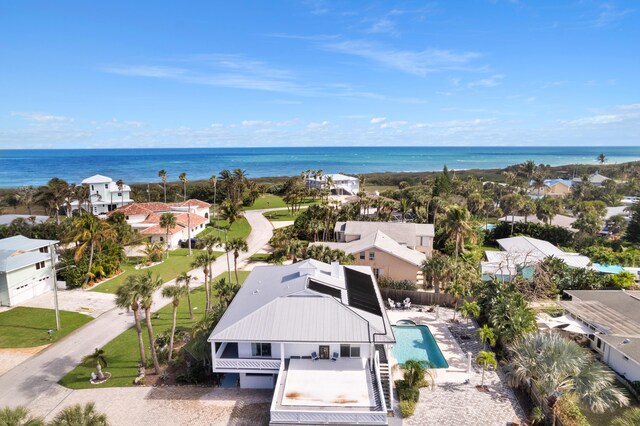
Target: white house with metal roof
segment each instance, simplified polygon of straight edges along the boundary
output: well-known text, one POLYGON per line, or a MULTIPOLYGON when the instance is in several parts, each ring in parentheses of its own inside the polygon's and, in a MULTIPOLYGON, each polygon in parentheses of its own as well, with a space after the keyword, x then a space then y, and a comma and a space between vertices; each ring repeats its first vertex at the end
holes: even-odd
POLYGON ((336 174, 329 174, 310 177, 305 180, 305 185, 310 188, 314 188, 321 189, 326 188, 330 190, 333 195, 356 195, 360 192, 359 185, 359 178, 338 173, 336 174))
POLYGON ((502 251, 485 251, 485 261, 481 261, 481 274, 483 279, 487 280, 496 277, 503 281, 509 281, 520 272, 525 278, 531 279, 535 265, 548 257, 554 257, 560 259, 570 267, 581 268, 589 268, 591 263, 589 258, 580 254, 563 251, 549 242, 525 236, 518 236, 496 240, 502 251))
POLYGON ((52 290, 55 283, 55 274, 53 269, 55 261, 55 246, 59 241, 30 239, 20 235, 0 240, 0 306, 13 306, 37 296, 52 290))
POLYGON ((386 352, 388 345, 396 342, 371 268, 359 266, 342 266, 335 262, 331 265, 313 260, 307 260, 290 265, 255 267, 210 335, 213 371, 219 373, 239 373, 240 388, 275 388, 270 411, 272 424, 358 424, 387 425, 387 408, 392 406, 386 352))
POLYGON ((81 208, 96 215, 105 214, 120 207, 133 203, 133 201, 130 197, 130 193, 131 189, 129 185, 123 184, 119 187, 116 182, 114 182, 112 178, 97 174, 83 180, 82 184, 88 186, 90 191, 90 203, 79 205, 77 199, 71 202, 72 209, 77 209, 81 208))
POLYGON ((364 238, 379 231, 382 232, 399 244, 418 251, 424 253, 427 257, 431 257, 435 232, 434 225, 430 224, 391 222, 361 221, 346 221, 344 222, 336 222, 334 229, 335 238, 336 242, 350 242, 364 238))

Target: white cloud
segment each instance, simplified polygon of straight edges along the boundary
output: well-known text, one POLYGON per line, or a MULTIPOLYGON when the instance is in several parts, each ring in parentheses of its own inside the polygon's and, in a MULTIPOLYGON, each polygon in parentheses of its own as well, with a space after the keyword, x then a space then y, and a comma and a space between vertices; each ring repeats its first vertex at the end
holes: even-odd
POLYGON ((383 129, 388 129, 386 128, 393 129, 397 129, 407 125, 409 123, 406 121, 392 121, 388 122, 385 122, 381 124, 380 128, 383 129))
POLYGON ((296 121, 280 121, 258 120, 245 120, 240 123, 242 127, 262 128, 285 127, 296 125, 296 121))
POLYGON ((20 117, 27 120, 44 123, 45 122, 72 122, 73 118, 62 116, 58 116, 50 114, 39 112, 11 112, 10 116, 20 117))
POLYGON ((467 64, 481 55, 474 52, 455 52, 450 50, 434 49, 428 49, 420 51, 402 50, 383 48, 363 40, 348 40, 340 42, 323 44, 325 49, 337 52, 361 57, 377 63, 389 68, 415 75, 424 76, 430 73, 450 69, 456 69, 467 64))
POLYGON ((384 33, 394 35, 398 35, 395 22, 390 20, 386 18, 382 18, 372 23, 372 25, 364 32, 371 34, 379 34, 384 33))
POLYGON ((505 75, 499 74, 494 74, 487 78, 474 81, 468 83, 467 86, 468 88, 481 87, 495 87, 501 84, 501 82, 505 77, 505 75))
POLYGON ((634 12, 634 10, 630 9, 626 9, 620 10, 612 3, 607 2, 599 5, 600 12, 596 18, 591 23, 593 27, 600 28, 605 27, 616 22, 621 20, 625 16, 634 12))
POLYGON ((607 125, 617 123, 627 123, 629 122, 640 123, 640 104, 628 104, 626 105, 619 105, 612 111, 606 113, 569 120, 561 120, 560 123, 565 126, 575 127, 586 126, 596 126, 607 125))
POLYGON ((375 117, 370 120, 370 124, 375 124, 384 123, 382 122, 386 121, 386 117, 375 117))
POLYGON ((436 122, 426 123, 419 123, 414 126, 416 128, 458 128, 465 128, 482 126, 493 123, 497 120, 494 118, 476 118, 478 119, 466 120, 453 120, 436 122))
POLYGON ((326 127, 330 124, 329 121, 324 121, 320 122, 311 122, 305 127, 309 130, 321 129, 326 127))

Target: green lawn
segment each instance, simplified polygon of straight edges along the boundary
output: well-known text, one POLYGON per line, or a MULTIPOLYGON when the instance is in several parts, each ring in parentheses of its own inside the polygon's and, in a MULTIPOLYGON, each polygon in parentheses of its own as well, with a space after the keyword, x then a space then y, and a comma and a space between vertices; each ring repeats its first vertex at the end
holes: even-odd
POLYGON ((169 258, 158 265, 140 270, 136 270, 135 266, 140 262, 140 258, 128 258, 122 267, 124 273, 116 277, 102 283, 96 286, 91 291, 106 293, 115 293, 118 288, 122 285, 127 277, 133 274, 141 274, 150 271, 155 274, 160 274, 164 283, 177 277, 180 273, 192 270, 191 263, 195 257, 202 250, 192 250, 192 256, 188 257, 188 249, 183 249, 179 248, 169 252, 169 258))
POLYGON ((304 211, 304 208, 292 214, 287 210, 282 210, 267 212, 263 214, 268 220, 273 221, 294 221, 300 213, 304 211))
MULTIPOLYGON (((89 381, 90 373, 96 370, 90 365, 80 365, 63 377, 59 383, 66 387, 73 389, 80 389, 102 387, 126 387, 133 386, 133 380, 137 375, 137 368, 139 361, 139 353, 135 326, 124 332, 108 343, 102 348, 106 354, 108 365, 104 370, 111 373, 112 377, 102 385, 91 385, 89 381)), ((194 320, 189 320, 188 308, 186 297, 180 303, 177 316, 177 326, 189 329, 203 316, 205 305, 205 289, 201 286, 192 291, 191 299, 194 310, 194 320)), ((160 319, 153 318, 152 322, 155 334, 170 331, 172 320, 172 305, 170 304, 158 311, 160 319)), ((238 271, 239 278, 242 284, 250 272, 248 271, 238 271)), ((143 337, 146 345, 148 345, 147 330, 143 320, 143 337)), ((224 273, 213 279, 216 281, 228 274, 224 273)), ((231 274, 232 280, 236 281, 232 270, 231 274)), ((147 347, 147 358, 150 358, 150 353, 147 347)))
POLYGON ((228 229, 227 239, 238 238, 246 239, 251 231, 251 227, 246 219, 242 218, 234 222, 229 229, 229 222, 222 219, 217 219, 217 230, 215 226, 216 224, 215 220, 210 221, 212 226, 209 226, 198 235, 198 238, 205 235, 211 234, 219 236, 223 242, 225 237, 224 229, 228 229))
POLYGON ((74 312, 60 311, 60 318, 61 330, 56 331, 55 311, 51 309, 21 307, 17 307, 10 310, 0 313, 0 348, 24 348, 40 346, 57 341, 68 334, 92 320, 91 316, 86 315, 74 312), (50 341, 47 331, 50 329, 54 330, 52 337, 50 341))
POLYGON ((593 413, 586 409, 582 409, 583 413, 587 419, 590 425, 608 425, 612 423, 613 419, 620 416, 626 412, 635 408, 640 408, 640 403, 631 395, 629 395, 630 401, 630 407, 619 408, 599 414, 593 413))
MULTIPOLYGON (((246 210, 256 210, 261 209, 276 208, 287 207, 286 203, 283 201, 282 197, 276 195, 270 194, 266 194, 266 195, 259 197, 252 206, 243 208, 246 210)), ((301 205, 310 205, 318 203, 318 199, 314 200, 311 198, 307 198, 301 205)))
POLYGON ((269 259, 270 255, 269 253, 256 253, 249 258, 249 259, 254 262, 265 262, 269 259))

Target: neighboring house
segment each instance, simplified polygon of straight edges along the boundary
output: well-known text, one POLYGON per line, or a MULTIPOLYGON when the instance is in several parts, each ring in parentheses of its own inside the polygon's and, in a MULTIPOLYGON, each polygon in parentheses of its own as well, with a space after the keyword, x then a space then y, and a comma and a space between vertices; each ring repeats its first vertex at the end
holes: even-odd
POLYGON ((55 246, 59 241, 30 239, 20 235, 0 240, 0 306, 13 306, 37 296, 52 290, 56 280, 54 270, 55 246))
POLYGON ((152 242, 165 242, 166 236, 166 229, 160 226, 160 219, 163 213, 173 213, 176 218, 177 225, 169 231, 169 238, 168 245, 170 249, 178 248, 180 240, 189 240, 189 224, 191 229, 191 238, 196 236, 205 229, 206 225, 209 221, 209 204, 200 200, 192 199, 184 202, 174 203, 151 202, 147 203, 134 203, 115 210, 123 213, 127 222, 142 235, 149 236, 152 242))
POLYGON ((274 389, 270 413, 270 424, 352 424, 387 425, 387 410, 391 407, 390 380, 386 367, 388 345, 396 343, 375 278, 368 267, 342 266, 335 262, 330 265, 312 259, 284 266, 257 266, 251 273, 210 335, 213 373, 239 374, 240 388, 263 388, 274 389))
POLYGON ((433 240, 435 233, 433 224, 404 223, 398 222, 379 222, 357 221, 348 221, 344 222, 337 222, 334 228, 335 241, 348 243, 365 237, 380 231, 401 245, 418 251, 425 254, 427 257, 431 257, 433 246, 433 240))
POLYGON ((333 195, 357 195, 359 192, 359 178, 341 174, 328 174, 326 175, 321 175, 317 177, 310 177, 305 180, 305 185, 310 188, 324 189, 325 188, 329 189, 333 195))
POLYGON ((588 268, 591 262, 588 257, 576 253, 564 252, 552 244, 546 241, 523 236, 496 240, 502 251, 485 251, 485 261, 481 261, 481 273, 483 281, 495 277, 502 281, 509 281, 519 273, 527 279, 532 279, 534 270, 536 264, 551 256, 560 259, 570 267, 579 268, 588 268))
POLYGON ((18 214, 5 214, 0 216, 0 225, 10 225, 14 220, 19 219, 23 219, 25 223, 30 225, 33 224, 41 224, 47 221, 50 218, 47 216, 38 215, 18 214))
POLYGON ((106 214, 118 208, 134 203, 130 196, 131 188, 125 184, 121 188, 109 177, 97 174, 83 180, 82 184, 88 186, 90 191, 90 202, 79 205, 78 201, 74 200, 70 203, 74 211, 81 208, 96 215, 106 214))
POLYGON ((612 207, 607 205, 606 209, 606 213, 604 219, 606 221, 610 219, 611 217, 620 215, 624 217, 625 217, 625 219, 629 220, 631 216, 631 209, 627 206, 616 206, 612 207))
POLYGON ((424 284, 422 271, 421 267, 426 258, 425 254, 416 250, 400 244, 381 231, 377 231, 360 239, 349 242, 316 242, 309 245, 324 245, 334 249, 338 249, 354 256, 354 264, 371 267, 376 278, 384 277, 394 280, 406 280, 420 284, 424 284))
POLYGON ((591 332, 587 334, 591 348, 599 354, 602 361, 607 364, 620 375, 630 381, 640 381, 640 291, 610 290, 566 290, 566 294, 571 297, 570 301, 559 302, 565 311, 574 319, 582 323, 591 332))
MULTIPOLYGON (((572 232, 576 232, 576 230, 572 228, 572 224, 576 221, 576 218, 559 214, 554 216, 551 220, 549 224, 553 226, 561 227, 568 230, 572 232)), ((540 220, 534 215, 526 216, 513 216, 509 215, 498 219, 498 221, 504 222, 511 223, 512 221, 516 223, 523 223, 546 224, 546 222, 540 220)))
MULTIPOLYGON (((571 189, 574 182, 572 180, 562 179, 545 179, 544 182, 545 186, 539 189, 530 187, 529 192, 534 196, 563 196, 567 195, 571 193, 571 189)), ((529 183, 531 184, 533 181, 529 183)))
MULTIPOLYGON (((611 179, 607 177, 600 174, 596 170, 596 172, 588 176, 588 181, 592 184, 596 186, 602 186, 606 180, 610 180, 611 179)), ((583 181, 581 177, 576 177, 572 179, 574 183, 579 183, 583 181)))

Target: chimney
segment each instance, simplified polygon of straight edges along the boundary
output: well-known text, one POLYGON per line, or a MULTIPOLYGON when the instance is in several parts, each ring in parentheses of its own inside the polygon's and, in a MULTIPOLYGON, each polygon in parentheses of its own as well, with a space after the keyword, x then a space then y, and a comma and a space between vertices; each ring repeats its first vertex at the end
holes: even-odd
POLYGON ((331 262, 331 276, 334 278, 339 279, 340 277, 340 265, 339 261, 335 260, 331 262))

